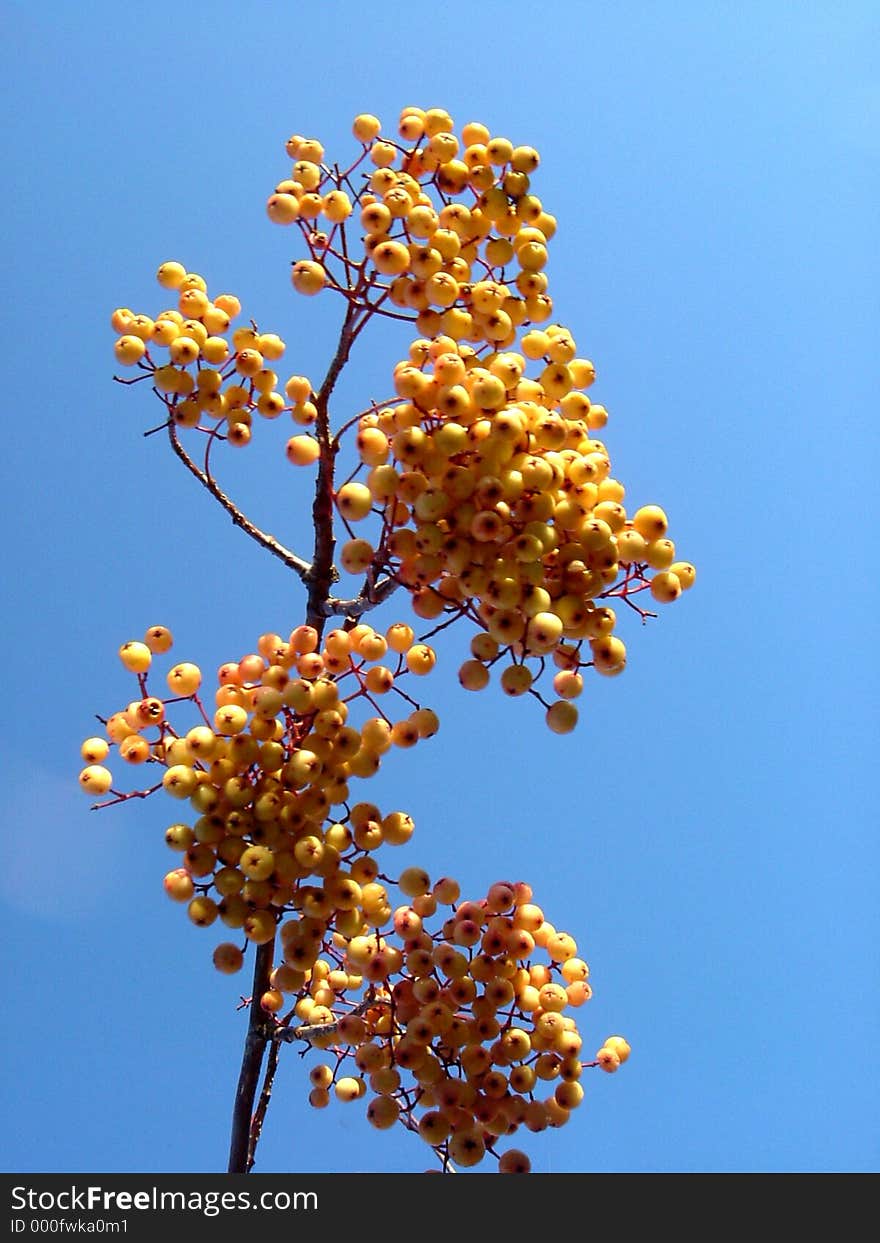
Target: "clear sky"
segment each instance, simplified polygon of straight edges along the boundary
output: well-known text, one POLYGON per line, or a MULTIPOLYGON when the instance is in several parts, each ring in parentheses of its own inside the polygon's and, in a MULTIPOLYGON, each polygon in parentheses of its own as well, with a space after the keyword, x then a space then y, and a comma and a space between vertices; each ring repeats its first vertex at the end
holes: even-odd
MULTIPOLYGON (((442 715, 442 735, 386 765, 369 797, 413 811, 418 827, 408 858, 477 892, 511 872, 530 880, 551 921, 573 933, 592 967, 595 998, 580 1015, 589 1050, 621 1031, 635 1048, 621 1074, 587 1078, 588 1099, 566 1128, 530 1143, 536 1169, 560 1171, 858 1171, 878 1168, 878 1025, 876 544, 879 18, 875 3, 554 3, 548 19, 531 3, 447 3, 441 13, 402 5, 197 3, 183 7, 2 3, 5 281, 3 489, 5 544, 2 899, 8 1171, 205 1171, 223 1168, 244 1020, 235 1010, 240 982, 212 971, 214 931, 198 932, 161 892, 168 808, 155 801, 92 815, 76 784, 79 740, 130 691, 115 649, 159 621, 175 630, 176 652, 211 669, 250 650, 261 631, 288 630, 303 617, 300 585, 235 531, 146 428, 155 414, 147 394, 113 386, 111 308, 161 309, 155 267, 176 257, 288 339, 291 371, 325 357, 338 305, 295 298, 288 282, 293 239, 265 219, 264 199, 288 167, 282 142, 293 131, 320 136, 331 153, 352 152, 351 117, 370 110, 392 127, 403 104, 440 105, 542 152, 536 190, 560 221, 549 270, 558 314, 599 369, 595 392, 612 413, 605 440, 630 497, 665 505, 679 550, 699 566, 698 586, 647 628, 630 625, 626 676, 588 679, 578 732, 556 739, 526 703, 464 693, 454 677, 464 636, 442 643, 430 701, 442 715)), ((424 1169, 418 1140, 369 1129, 359 1104, 309 1111, 303 1069, 292 1049, 283 1061, 259 1157, 261 1171, 424 1169)), ((307 511, 267 427, 259 447, 232 460, 236 494, 290 543, 308 534, 307 511)), ((387 366, 406 346, 405 326, 387 325, 355 358, 342 403, 387 392, 387 366)))

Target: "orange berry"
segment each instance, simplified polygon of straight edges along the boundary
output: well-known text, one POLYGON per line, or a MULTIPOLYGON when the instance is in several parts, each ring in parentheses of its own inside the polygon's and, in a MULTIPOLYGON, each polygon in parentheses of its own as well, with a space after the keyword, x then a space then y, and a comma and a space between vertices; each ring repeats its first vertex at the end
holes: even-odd
POLYGON ((531 1172, 531 1162, 526 1153, 516 1149, 509 1149, 501 1156, 498 1166, 498 1172, 504 1174, 526 1174, 531 1172))
POLYGON ((240 948, 235 944, 228 942, 223 942, 216 947, 213 954, 213 964, 218 971, 227 974, 233 974, 240 970, 243 964, 244 956, 240 948))

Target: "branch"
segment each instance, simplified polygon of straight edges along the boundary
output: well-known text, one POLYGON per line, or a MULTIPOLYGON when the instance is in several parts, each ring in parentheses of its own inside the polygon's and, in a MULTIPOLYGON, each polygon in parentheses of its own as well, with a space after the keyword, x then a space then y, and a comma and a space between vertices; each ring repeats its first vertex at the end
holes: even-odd
POLYGON ((176 426, 170 420, 167 426, 169 438, 173 451, 193 475, 231 516, 233 523, 297 574, 303 582, 307 582, 311 569, 310 564, 278 542, 274 537, 264 532, 242 513, 211 477, 201 470, 190 457, 180 442, 176 426))
POLYGON ((363 280, 362 275, 355 290, 351 292, 337 347, 315 401, 317 413, 315 429, 320 451, 313 514, 315 541, 312 566, 304 579, 309 589, 307 622, 322 635, 331 586, 339 577, 333 561, 335 547, 334 524, 334 467, 339 445, 332 437, 329 420, 329 400, 338 378, 350 355, 352 346, 364 321, 357 323, 358 311, 355 301, 363 280))
POLYGON ((266 1046, 271 1040, 271 1029, 261 1005, 262 994, 268 989, 274 953, 274 937, 273 940, 259 946, 256 955, 248 1029, 234 1105, 228 1169, 229 1173, 247 1173, 254 1159, 251 1144, 253 1108, 260 1071, 266 1046))
POLYGON ((400 584, 396 578, 390 577, 384 579, 369 590, 362 590, 357 597, 345 600, 330 596, 325 603, 325 615, 341 616, 356 618, 376 607, 390 597, 400 584))
MULTIPOLYGON (((336 1034, 339 1029, 339 1020, 334 1020, 326 1023, 314 1024, 306 1024, 295 1027, 279 1027, 273 1033, 276 1044, 280 1042, 291 1043, 297 1040, 301 1040, 310 1043, 315 1037, 336 1034)), ((359 1015, 378 1005, 389 1004, 378 998, 371 991, 362 1001, 353 1006, 349 1013, 351 1015, 359 1015)))
POLYGON ((270 1102, 274 1079, 278 1063, 279 1047, 277 1043, 273 1041, 269 1049, 262 1089, 258 1105, 250 1124, 247 1163, 247 1172, 250 1173, 255 1161, 256 1149, 259 1142, 266 1113, 270 1102))

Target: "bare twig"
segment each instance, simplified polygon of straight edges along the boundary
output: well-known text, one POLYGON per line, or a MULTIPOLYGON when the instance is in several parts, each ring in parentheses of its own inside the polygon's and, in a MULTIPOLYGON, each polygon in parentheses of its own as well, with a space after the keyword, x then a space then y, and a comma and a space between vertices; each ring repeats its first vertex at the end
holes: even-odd
POLYGON ((264 532, 242 513, 211 477, 198 467, 183 447, 175 425, 169 421, 168 428, 169 441, 176 455, 206 489, 230 515, 234 524, 294 571, 304 582, 308 582, 311 569, 309 563, 284 546, 272 536, 264 532))

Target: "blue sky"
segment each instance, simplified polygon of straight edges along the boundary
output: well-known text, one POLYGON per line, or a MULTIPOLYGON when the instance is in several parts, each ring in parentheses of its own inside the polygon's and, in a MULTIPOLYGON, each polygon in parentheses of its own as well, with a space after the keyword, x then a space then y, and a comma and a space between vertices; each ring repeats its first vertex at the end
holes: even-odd
MULTIPOLYGON (((877 1169, 878 910, 875 763, 877 720, 875 541, 878 125, 878 9, 869 3, 555 4, 549 23, 527 4, 448 5, 441 24, 394 5, 370 17, 351 5, 312 5, 307 20, 285 3, 191 5, 184 16, 96 3, 2 4, 6 260, 3 489, 6 555, 3 841, 6 1116, 16 1120, 5 1168, 35 1171, 204 1171, 222 1168, 244 1022, 234 1009, 239 985, 210 968, 215 933, 195 931, 161 893, 168 809, 153 801, 94 816, 75 784, 79 744, 93 717, 130 695, 115 649, 159 621, 175 630, 176 652, 209 670, 301 620, 301 588, 218 514, 159 442, 140 437, 155 413, 145 395, 113 386, 111 308, 161 309, 155 266, 173 257, 241 297, 247 313, 286 337, 292 371, 326 357, 339 308, 328 299, 297 300, 289 288, 290 234, 268 224, 262 204, 287 165, 282 142, 293 130, 321 137, 330 152, 352 152, 351 117, 366 109, 392 126, 403 104, 439 105, 541 151, 538 193, 560 222, 549 269, 557 313, 598 368, 595 392, 612 413, 605 440, 630 497, 665 505, 679 550, 699 566, 698 587, 644 630, 633 624, 625 677, 589 680, 577 733, 552 738, 535 712, 492 691, 470 698, 454 681, 464 635, 442 643, 430 701, 442 714, 442 735, 384 767, 371 798, 412 811, 419 827, 407 857, 477 893, 511 871, 529 880, 554 923, 573 932, 592 967, 595 998, 580 1015, 590 1048, 620 1030, 636 1050, 621 1074, 587 1079, 588 1099, 566 1128, 530 1143, 536 1169, 557 1171, 862 1170, 877 1169)), ((282 1065, 260 1155, 260 1170, 421 1170, 426 1158, 413 1138, 372 1132, 356 1105, 309 1111, 302 1065, 292 1053, 282 1065)), ((305 494, 281 460, 282 432, 232 460, 236 493, 257 518, 304 547, 305 494)), ((354 357, 340 405, 387 391, 387 370, 409 339, 392 325, 354 357)))

